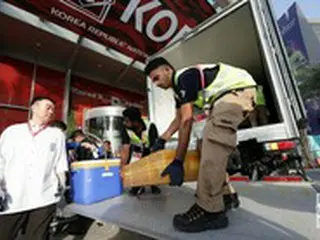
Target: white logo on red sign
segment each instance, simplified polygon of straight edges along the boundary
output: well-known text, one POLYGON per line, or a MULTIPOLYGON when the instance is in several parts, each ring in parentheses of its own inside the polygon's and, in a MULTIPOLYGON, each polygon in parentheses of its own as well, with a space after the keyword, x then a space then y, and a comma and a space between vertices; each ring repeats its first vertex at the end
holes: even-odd
POLYGON ((60 0, 60 2, 77 11, 82 13, 83 14, 100 23, 103 23, 107 16, 110 10, 112 5, 115 4, 116 0, 60 0))

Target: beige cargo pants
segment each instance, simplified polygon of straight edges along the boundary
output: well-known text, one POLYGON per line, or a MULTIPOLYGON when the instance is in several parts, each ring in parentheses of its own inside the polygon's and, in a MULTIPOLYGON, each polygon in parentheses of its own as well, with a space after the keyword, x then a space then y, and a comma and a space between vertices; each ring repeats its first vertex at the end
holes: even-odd
MULTIPOLYGON (((223 187, 223 195, 226 195, 236 193, 236 191, 233 187, 230 182, 229 174, 226 171, 226 176, 225 181, 223 187)), ((202 139, 198 139, 197 142, 197 150, 199 154, 199 155, 201 159, 201 153, 202 139)))
POLYGON ((201 159, 197 185, 197 198, 196 203, 205 210, 211 212, 219 212, 224 210, 223 195, 230 191, 228 184, 225 184, 226 180, 226 172, 228 157, 236 146, 237 142, 237 130, 239 126, 254 108, 256 100, 256 92, 255 88, 243 89, 245 90, 234 91, 225 95, 216 101, 211 111, 205 126, 201 151, 201 159))

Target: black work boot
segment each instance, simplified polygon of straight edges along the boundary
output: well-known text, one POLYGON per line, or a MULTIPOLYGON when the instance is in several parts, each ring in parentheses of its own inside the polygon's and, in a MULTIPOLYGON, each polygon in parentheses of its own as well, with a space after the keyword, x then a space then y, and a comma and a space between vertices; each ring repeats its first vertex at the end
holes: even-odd
POLYGON ((224 212, 211 213, 206 211, 196 204, 194 204, 186 213, 174 215, 173 224, 176 229, 180 231, 187 232, 199 232, 211 229, 220 229, 225 228, 229 225, 228 219, 224 212))
POLYGON ((130 197, 131 196, 135 196, 143 194, 145 192, 145 188, 143 187, 132 187, 129 192, 130 197))
POLYGON ((225 211, 231 210, 233 208, 238 208, 240 204, 239 197, 238 199, 238 195, 237 193, 233 193, 231 194, 223 195, 223 199, 225 206, 225 211))
POLYGON ((160 194, 161 193, 161 189, 158 187, 154 185, 152 185, 151 188, 151 193, 154 194, 160 194))

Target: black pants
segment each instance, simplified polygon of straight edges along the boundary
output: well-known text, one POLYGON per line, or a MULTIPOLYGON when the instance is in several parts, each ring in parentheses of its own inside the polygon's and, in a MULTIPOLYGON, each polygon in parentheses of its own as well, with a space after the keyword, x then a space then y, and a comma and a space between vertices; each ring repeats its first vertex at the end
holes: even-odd
POLYGON ((49 239, 49 226, 56 211, 56 204, 51 205, 40 208, 28 211, 11 214, 4 215, 0 215, 0 236, 1 240, 14 240, 17 236, 21 229, 23 234, 23 239, 28 240, 42 240, 49 239))

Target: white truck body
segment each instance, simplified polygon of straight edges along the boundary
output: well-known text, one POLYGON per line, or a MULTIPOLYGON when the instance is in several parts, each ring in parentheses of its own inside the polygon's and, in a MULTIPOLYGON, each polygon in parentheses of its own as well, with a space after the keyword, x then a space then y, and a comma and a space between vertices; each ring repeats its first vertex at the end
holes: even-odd
MULTIPOLYGON (((221 62, 246 69, 258 83, 269 89, 268 99, 273 121, 267 125, 238 130, 238 141, 255 138, 260 142, 264 142, 299 138, 298 121, 305 119, 305 113, 301 99, 293 78, 283 44, 268 0, 240 0, 222 12, 212 17, 197 27, 183 38, 154 55, 150 59, 160 56, 165 57, 176 69, 196 64, 221 62)), ((175 111, 175 105, 172 90, 165 91, 157 87, 148 78, 148 94, 150 121, 155 123, 161 134, 166 129, 174 117, 175 111)), ((190 147, 194 146, 195 139, 201 131, 205 121, 194 124, 190 147)))

